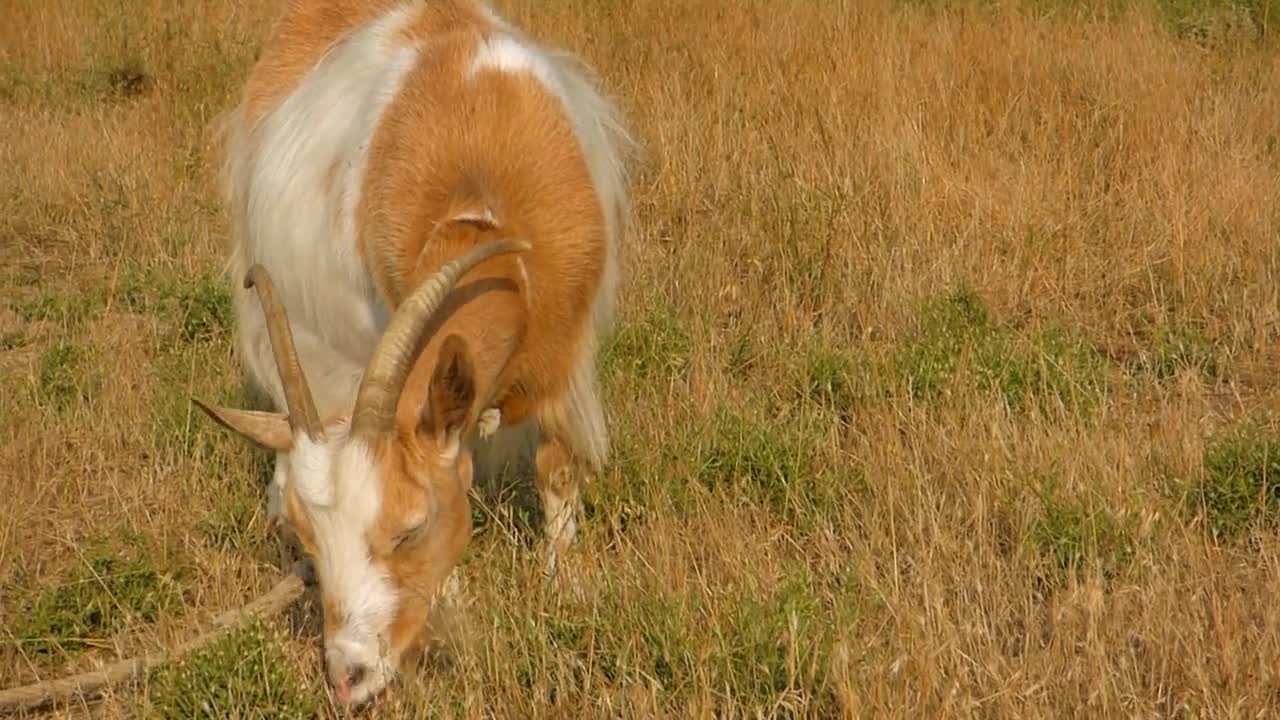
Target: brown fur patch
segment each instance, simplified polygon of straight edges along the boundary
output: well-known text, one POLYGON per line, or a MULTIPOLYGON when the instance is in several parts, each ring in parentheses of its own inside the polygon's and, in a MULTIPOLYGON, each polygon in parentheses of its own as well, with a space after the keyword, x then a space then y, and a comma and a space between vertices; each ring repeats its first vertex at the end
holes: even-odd
POLYGON ((459 472, 459 463, 446 465, 439 462, 430 443, 424 445, 412 441, 388 445, 379 462, 379 476, 383 482, 383 501, 378 519, 368 538, 374 561, 386 569, 393 585, 401 592, 401 601, 391 628, 391 645, 400 653, 420 646, 430 639, 421 637, 438 589, 460 559, 471 535, 471 516, 467 492, 470 481, 459 472), (398 537, 425 519, 426 529, 400 545, 395 544, 398 537))

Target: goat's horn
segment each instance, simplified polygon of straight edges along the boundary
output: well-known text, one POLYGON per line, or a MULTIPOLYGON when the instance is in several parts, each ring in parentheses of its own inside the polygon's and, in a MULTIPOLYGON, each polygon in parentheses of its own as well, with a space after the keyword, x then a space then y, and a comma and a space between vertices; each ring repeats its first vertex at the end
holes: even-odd
POLYGON ((485 241, 448 262, 419 286, 396 310, 375 349, 359 388, 353 414, 351 435, 371 438, 390 432, 394 425, 395 410, 422 335, 430 319, 459 278, 476 265, 496 255, 530 250, 528 242, 511 239, 485 241))
POLYGON ((288 412, 290 428, 295 434, 300 427, 311 440, 320 441, 324 439, 323 428, 298 357, 285 310, 276 299, 274 286, 266 269, 261 264, 254 264, 247 272, 243 283, 246 289, 256 288, 258 296, 266 318, 267 328, 277 367, 283 386, 288 412))

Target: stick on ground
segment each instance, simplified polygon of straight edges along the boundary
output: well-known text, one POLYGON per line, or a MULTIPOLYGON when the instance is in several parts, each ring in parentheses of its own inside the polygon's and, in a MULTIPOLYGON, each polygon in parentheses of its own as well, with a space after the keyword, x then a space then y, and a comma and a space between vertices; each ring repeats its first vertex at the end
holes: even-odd
POLYGON ((280 612, 300 596, 304 589, 304 581, 296 575, 290 575, 282 580, 266 594, 240 608, 223 613, 214 619, 212 629, 167 651, 159 651, 116 662, 100 669, 76 675, 0 691, 0 713, 10 713, 38 708, 51 703, 76 697, 89 698, 105 687, 127 681, 142 675, 150 669, 197 649, 216 639, 224 629, 253 617, 264 617, 280 612))

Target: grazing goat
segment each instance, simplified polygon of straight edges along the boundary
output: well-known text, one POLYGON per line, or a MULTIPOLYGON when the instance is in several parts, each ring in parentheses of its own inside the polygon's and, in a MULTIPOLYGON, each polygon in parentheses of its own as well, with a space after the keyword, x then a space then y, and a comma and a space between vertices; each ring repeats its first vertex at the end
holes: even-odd
POLYGON ((632 142, 589 69, 568 54, 539 45, 477 0, 293 0, 250 74, 241 102, 226 116, 224 189, 231 219, 230 277, 233 284, 238 354, 248 378, 273 400, 275 412, 198 405, 220 424, 277 453, 268 511, 295 534, 314 568, 323 602, 326 670, 340 703, 361 703, 381 691, 421 646, 431 604, 458 562, 472 533, 468 489, 487 452, 530 442, 545 517, 549 570, 575 536, 580 484, 603 467, 609 443, 594 373, 596 348, 613 320, 619 272, 617 254, 626 214, 626 164, 632 142))

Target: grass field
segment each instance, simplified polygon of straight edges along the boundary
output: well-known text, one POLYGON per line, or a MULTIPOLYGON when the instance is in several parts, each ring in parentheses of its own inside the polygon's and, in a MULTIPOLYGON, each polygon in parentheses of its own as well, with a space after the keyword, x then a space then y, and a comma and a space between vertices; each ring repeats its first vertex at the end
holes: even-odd
MULTIPOLYGON (((508 0, 499 7, 539 36, 573 49, 596 66, 643 143, 626 257, 622 323, 602 361, 614 440, 612 468, 587 490, 587 517, 563 585, 543 587, 534 534, 508 492, 477 495, 477 533, 463 567, 469 605, 456 624, 451 660, 406 679, 369 714, 457 717, 1262 717, 1280 709, 1280 44, 1280 2, 1100 1, 698 0, 694 1, 508 0)), ((264 525, 266 457, 198 414, 188 397, 238 402, 242 393, 221 262, 226 223, 216 192, 211 124, 231 103, 278 4, 244 0, 6 0, 0 12, 0 612, 0 689, 174 643, 269 587, 281 573, 281 550, 264 525)), ((233 633, 218 645, 95 702, 54 708, 59 717, 290 717, 335 711, 323 680, 318 624, 303 603, 288 617, 233 633)))

